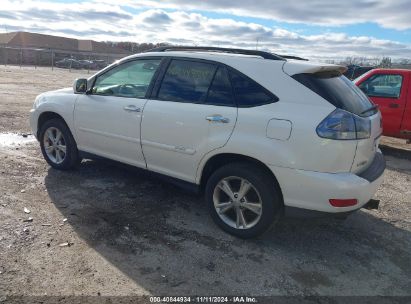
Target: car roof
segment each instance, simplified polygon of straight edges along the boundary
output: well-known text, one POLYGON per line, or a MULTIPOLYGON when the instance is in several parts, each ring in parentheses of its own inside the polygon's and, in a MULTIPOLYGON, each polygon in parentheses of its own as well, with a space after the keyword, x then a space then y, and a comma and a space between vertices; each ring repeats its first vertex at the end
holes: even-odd
POLYGON ((395 73, 411 73, 411 70, 409 69, 393 68, 376 68, 372 70, 375 71, 387 71, 395 73))
POLYGON ((270 65, 273 69, 280 68, 287 61, 283 60, 273 60, 265 59, 260 56, 254 55, 248 55, 233 53, 214 52, 206 51, 185 51, 148 52, 139 53, 128 56, 116 61, 112 64, 92 75, 89 79, 97 76, 105 72, 115 66, 134 59, 141 58, 147 58, 160 57, 158 58, 173 57, 190 58, 207 60, 221 63, 233 67, 242 72, 246 72, 257 67, 261 65, 270 65))
POLYGON ((229 58, 233 59, 233 58, 266 60, 260 56, 256 55, 250 55, 230 53, 215 52, 203 51, 168 51, 166 52, 147 52, 131 55, 122 59, 122 61, 131 59, 135 58, 148 57, 181 57, 199 59, 204 59, 208 60, 224 62, 229 58))
MULTIPOLYGON (((285 59, 276 60, 266 59, 259 55, 249 54, 229 53, 217 51, 185 50, 179 50, 175 51, 172 50, 168 51, 159 51, 161 52, 152 51, 135 54, 126 57, 114 63, 115 64, 120 64, 127 61, 138 58, 169 57, 175 57, 200 59, 218 62, 232 67, 248 75, 252 71, 257 70, 263 66, 270 66, 273 70, 282 70, 291 76, 298 73, 314 73, 320 71, 336 70, 341 72, 341 73, 345 71, 346 67, 330 64, 300 60, 291 59, 283 60, 285 59)), ((95 75, 102 73, 111 67, 113 65, 110 65, 95 75)))

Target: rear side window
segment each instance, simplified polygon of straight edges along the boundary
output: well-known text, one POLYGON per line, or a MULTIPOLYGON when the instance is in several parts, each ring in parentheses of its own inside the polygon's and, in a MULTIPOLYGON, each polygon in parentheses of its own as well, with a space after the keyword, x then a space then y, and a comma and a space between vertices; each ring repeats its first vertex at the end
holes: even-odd
POLYGON ((235 93, 235 97, 238 107, 250 107, 262 105, 278 101, 278 98, 273 94, 256 82, 248 77, 230 68, 230 76, 232 85, 235 93))
POLYGON ((158 93, 158 99, 163 100, 181 102, 186 102, 201 103, 205 102, 209 88, 217 67, 213 64, 200 62, 180 60, 172 60, 165 74, 158 93))
POLYGON ((209 90, 206 102, 208 104, 226 106, 235 106, 235 104, 233 96, 232 89, 229 77, 226 67, 219 67, 215 75, 209 90))
POLYGON ((363 114, 367 114, 366 116, 370 116, 376 113, 377 109, 373 111, 368 111, 373 105, 365 94, 347 78, 338 73, 323 72, 323 73, 306 74, 306 73, 293 75, 293 78, 311 90, 316 93, 336 107, 358 115, 364 116, 363 114))

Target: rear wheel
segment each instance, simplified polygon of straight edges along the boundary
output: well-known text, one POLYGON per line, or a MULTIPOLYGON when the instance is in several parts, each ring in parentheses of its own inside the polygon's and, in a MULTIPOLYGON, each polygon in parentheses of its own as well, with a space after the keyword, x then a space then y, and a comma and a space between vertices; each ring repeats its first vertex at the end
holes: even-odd
POLYGON ((42 126, 39 133, 39 139, 42 153, 46 161, 54 168, 62 170, 67 170, 76 166, 79 161, 78 150, 74 139, 70 131, 65 122, 58 118, 54 118, 45 122, 42 126))
POLYGON ((272 176, 271 176, 257 166, 245 163, 233 163, 222 167, 215 171, 208 180, 205 193, 210 213, 214 221, 225 231, 236 236, 243 238, 249 238, 257 236, 261 234, 265 231, 274 223, 281 213, 282 209, 282 203, 278 188, 272 176))

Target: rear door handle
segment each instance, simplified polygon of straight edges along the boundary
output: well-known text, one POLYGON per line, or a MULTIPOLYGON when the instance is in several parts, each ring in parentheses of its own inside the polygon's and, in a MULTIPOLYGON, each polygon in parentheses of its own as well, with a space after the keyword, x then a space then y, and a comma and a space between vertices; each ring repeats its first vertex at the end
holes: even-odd
POLYGON ((220 115, 216 114, 216 115, 207 116, 206 119, 207 120, 213 122, 225 123, 229 123, 230 121, 229 119, 220 115))
POLYGON ((127 107, 126 105, 123 109, 126 111, 136 112, 140 112, 142 110, 134 105, 128 105, 127 107))

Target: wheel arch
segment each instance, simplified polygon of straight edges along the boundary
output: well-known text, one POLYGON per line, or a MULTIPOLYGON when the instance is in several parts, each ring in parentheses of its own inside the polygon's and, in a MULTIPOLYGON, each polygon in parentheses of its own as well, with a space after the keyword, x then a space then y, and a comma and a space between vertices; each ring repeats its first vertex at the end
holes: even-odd
MULTIPOLYGON (((38 119, 37 122, 37 138, 39 138, 39 133, 41 129, 45 122, 49 121, 49 120, 57 118, 60 119, 68 126, 68 125, 64 118, 59 114, 55 112, 51 111, 45 111, 40 114, 38 119)), ((70 128, 69 129, 70 131, 70 128)))
POLYGON ((203 191, 207 182, 207 181, 213 172, 222 166, 231 163, 239 162, 250 163, 257 166, 262 169, 265 173, 271 177, 273 181, 279 192, 280 197, 282 202, 284 202, 283 197, 282 191, 278 181, 276 177, 270 168, 265 164, 259 160, 252 157, 240 154, 232 153, 221 153, 211 156, 205 163, 200 172, 200 177, 199 182, 201 191, 203 191))

